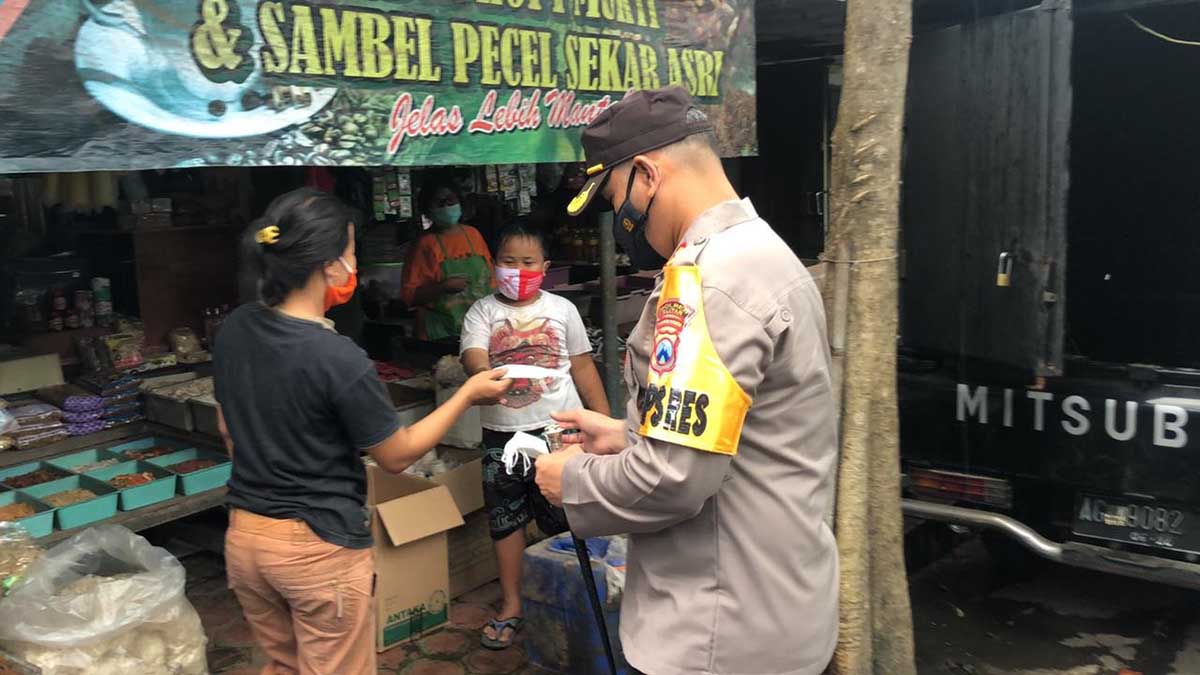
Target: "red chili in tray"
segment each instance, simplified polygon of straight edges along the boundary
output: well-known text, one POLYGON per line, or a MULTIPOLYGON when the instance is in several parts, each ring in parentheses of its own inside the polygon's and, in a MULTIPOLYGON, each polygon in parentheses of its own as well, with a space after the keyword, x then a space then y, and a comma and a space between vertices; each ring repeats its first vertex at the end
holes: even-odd
POLYGON ((169 466, 168 469, 180 474, 185 474, 212 467, 218 465, 217 461, 209 459, 193 459, 169 466))

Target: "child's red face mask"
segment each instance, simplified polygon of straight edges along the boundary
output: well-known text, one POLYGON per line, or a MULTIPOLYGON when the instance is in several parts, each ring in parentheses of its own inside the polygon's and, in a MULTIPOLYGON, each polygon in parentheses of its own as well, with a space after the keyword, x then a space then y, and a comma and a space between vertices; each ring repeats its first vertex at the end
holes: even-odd
POLYGON ((495 273, 498 291, 509 299, 520 302, 529 299, 539 292, 545 276, 545 272, 538 270, 526 270, 504 267, 495 267, 495 273))

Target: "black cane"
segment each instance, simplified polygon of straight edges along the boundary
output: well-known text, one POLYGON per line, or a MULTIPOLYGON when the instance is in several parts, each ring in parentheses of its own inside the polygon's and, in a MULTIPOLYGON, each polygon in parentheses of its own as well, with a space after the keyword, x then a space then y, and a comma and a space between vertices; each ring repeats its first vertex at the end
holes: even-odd
POLYGON ((600 633, 609 669, 610 675, 616 675, 616 665, 604 613, 604 609, 601 603, 592 569, 590 556, 587 550, 586 541, 572 534, 573 542, 596 623, 600 633))
MULTIPOLYGON (((616 664, 606 623, 604 609, 599 597, 591 563, 585 540, 576 536, 571 532, 573 543, 596 624, 600 634, 608 665, 610 675, 617 675, 616 664)), ((562 450, 562 429, 552 423, 545 430, 543 435, 551 452, 562 450)))

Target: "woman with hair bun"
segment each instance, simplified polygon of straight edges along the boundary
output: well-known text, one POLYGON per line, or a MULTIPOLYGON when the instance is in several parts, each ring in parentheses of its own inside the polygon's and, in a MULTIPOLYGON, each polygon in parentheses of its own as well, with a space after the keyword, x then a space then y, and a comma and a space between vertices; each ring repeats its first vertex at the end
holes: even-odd
POLYGON ((215 385, 220 429, 234 462, 228 497, 230 521, 225 548, 228 578, 255 637, 271 661, 264 673, 375 674, 373 586, 374 568, 362 452, 388 472, 401 472, 437 444, 457 419, 473 405, 499 402, 511 384, 498 369, 475 375, 446 403, 413 426, 402 428, 390 398, 367 355, 349 339, 336 333, 325 312, 352 297, 356 283, 355 237, 348 207, 332 195, 305 188, 277 197, 244 234, 245 273, 259 301, 242 305, 224 323, 215 348, 215 385))

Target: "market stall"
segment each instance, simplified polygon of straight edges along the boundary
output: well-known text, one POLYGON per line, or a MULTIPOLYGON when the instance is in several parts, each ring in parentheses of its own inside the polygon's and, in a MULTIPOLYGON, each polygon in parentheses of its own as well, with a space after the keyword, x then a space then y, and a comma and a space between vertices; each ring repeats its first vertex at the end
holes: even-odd
MULTIPOLYGON (((0 305, 7 347, 0 359, 0 400, 18 419, 0 434, 0 474, 22 475, 44 469, 51 486, 79 475, 70 487, 49 493, 35 484, 13 488, 0 478, 1 515, 28 524, 42 544, 61 540, 92 524, 107 522, 142 530, 222 505, 224 480, 215 480, 203 493, 184 488, 184 476, 151 458, 123 458, 119 448, 153 439, 212 458, 222 454, 211 375, 211 348, 224 317, 238 301, 237 240, 254 206, 273 191, 306 178, 304 169, 173 169, 125 174, 114 206, 65 207, 54 185, 82 175, 88 183, 101 179, 89 173, 0 177, 10 189, 9 214, 38 211, 60 226, 43 230, 27 251, 40 254, 9 258, 0 305), (157 499, 137 502, 125 499, 126 490, 148 491, 140 486, 100 488, 115 460, 150 463, 129 467, 131 473, 153 473, 157 499), (202 205, 196 196, 215 186, 225 186, 226 198, 202 205), (89 490, 94 497, 57 507, 45 499, 79 497, 89 490), (124 242, 128 248, 113 251, 113 242, 124 242)), ((335 168, 330 175, 347 195, 359 193, 371 212, 360 236, 362 283, 357 303, 362 329, 355 337, 373 355, 403 423, 415 422, 452 393, 461 373, 434 378, 439 359, 456 367, 457 344, 423 342, 414 336, 412 311, 400 301, 397 287, 411 241, 423 231, 412 206, 426 169, 388 168, 367 170, 335 168)), ((456 498, 476 506, 462 512, 468 524, 451 537, 451 585, 457 592, 491 579, 495 573, 482 505, 478 461, 479 421, 476 413, 461 421, 447 444, 477 451, 473 457, 448 448, 412 471, 433 479, 466 467, 456 498)), ((503 219, 538 216, 520 211, 535 208, 546 174, 563 182, 570 172, 543 170, 542 186, 533 167, 502 165, 455 169, 469 203, 468 218, 485 230, 497 229, 503 219)), ((550 274, 546 289, 572 299, 587 319, 597 359, 603 346, 596 223, 565 220, 552 245, 563 257, 550 274)), ((628 271, 618 279, 621 324, 630 324, 640 312, 654 279, 628 271)), ((228 477, 227 458, 218 470, 228 477)))
MULTIPOLYGON (((217 433, 210 364, 212 347, 225 315, 256 295, 241 282, 238 245, 247 226, 274 196, 304 184, 337 194, 355 210, 360 291, 330 318, 373 357, 403 420, 417 420, 456 384, 438 360, 458 352, 457 339, 422 340, 415 309, 400 292, 413 246, 432 224, 419 205, 422 187, 450 181, 462 197, 462 222, 476 228, 490 246, 501 227, 521 221, 547 235, 554 264, 544 288, 573 300, 585 319, 616 410, 622 341, 647 301, 654 277, 633 271, 613 245, 610 221, 596 215, 568 218, 564 205, 583 179, 578 131, 629 90, 674 84, 686 87, 715 124, 722 153, 734 157, 756 152, 753 2, 456 2, 425 6, 404 0, 364 2, 362 6, 252 1, 118 0, 106 3, 0 3, 0 79, 9 83, 0 99, 0 382, 0 398, 19 423, 0 430, 0 521, 20 521, 43 545, 106 522, 138 531, 220 505, 231 464, 217 433), (171 450, 162 456, 141 456, 148 447, 171 450)), ((449 492, 462 524, 447 528, 448 571, 405 620, 408 631, 430 628, 438 593, 451 595, 493 578, 478 468, 478 422, 467 419, 447 447, 413 469, 410 476, 449 492)))
MULTIPOLYGON (((118 189, 116 205, 65 206, 53 184, 71 176, 27 175, 0 177, 10 196, 5 215, 38 210, 57 226, 44 228, 3 271, 0 401, 9 422, 0 429, 0 520, 22 527, 45 549, 101 525, 119 525, 137 533, 222 506, 232 465, 219 437, 212 376, 211 350, 224 318, 239 301, 237 242, 255 203, 280 186, 305 179, 303 170, 245 169, 178 169, 124 174, 146 184, 145 196, 133 199, 137 188, 118 189), (226 189, 245 192, 205 207, 188 198, 188 187, 222 184, 216 173, 227 179, 226 189)), ((396 293, 409 246, 423 229, 412 208, 425 169, 363 169, 333 168, 334 181, 362 190, 372 210, 360 236, 362 284, 358 299, 362 331, 354 336, 371 354, 403 423, 416 422, 462 383, 456 344, 432 343, 415 338, 413 314, 396 293)), ((479 416, 463 418, 441 448, 409 471, 412 479, 429 481, 428 490, 445 489, 448 507, 422 516, 445 525, 445 562, 421 560, 418 565, 445 569, 416 584, 383 584, 380 593, 422 609, 402 620, 391 620, 379 648, 446 623, 446 601, 496 578, 497 568, 483 504, 479 416)), ((602 359, 603 335, 597 222, 565 221, 550 242, 559 257, 545 288, 571 299, 587 319, 596 359, 602 359)), ((535 168, 503 165, 456 168, 469 204, 468 218, 487 230, 487 213, 498 223, 515 218, 537 218, 539 184, 535 168)), ((617 322, 627 331, 646 301, 654 277, 617 268, 617 322)), ((410 542, 392 539, 380 529, 378 556, 400 559, 412 555, 410 542)))

